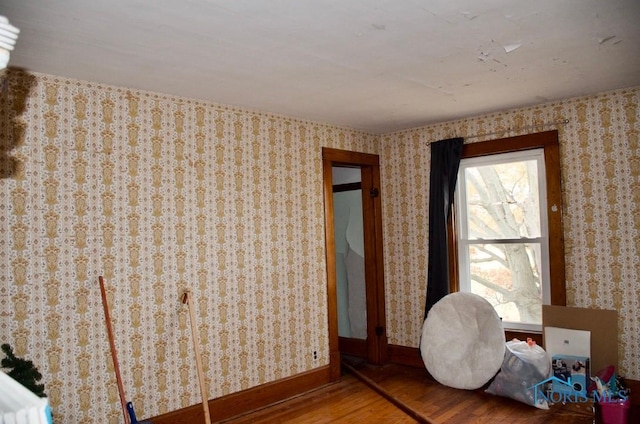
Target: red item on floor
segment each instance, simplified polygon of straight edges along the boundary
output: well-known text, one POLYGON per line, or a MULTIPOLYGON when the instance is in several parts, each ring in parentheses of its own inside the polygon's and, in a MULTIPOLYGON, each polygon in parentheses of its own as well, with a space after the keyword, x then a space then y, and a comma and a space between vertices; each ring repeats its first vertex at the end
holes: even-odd
POLYGON ((602 422, 605 424, 626 424, 628 412, 630 408, 630 401, 629 397, 624 399, 601 401, 599 403, 602 416, 602 422))

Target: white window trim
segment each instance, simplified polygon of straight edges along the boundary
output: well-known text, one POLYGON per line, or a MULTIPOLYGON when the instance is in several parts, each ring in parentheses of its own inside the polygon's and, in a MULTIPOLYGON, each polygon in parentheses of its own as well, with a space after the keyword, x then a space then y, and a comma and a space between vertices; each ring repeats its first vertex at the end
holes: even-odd
MULTIPOLYGON (((466 158, 461 160, 458 173, 458 182, 455 193, 455 207, 458 243, 459 259, 458 257, 459 290, 470 292, 470 280, 468 248, 469 244, 477 244, 480 240, 483 244, 492 243, 539 243, 541 255, 540 262, 540 271, 542 291, 542 304, 550 304, 550 272, 548 219, 547 210, 547 192, 544 148, 537 148, 504 153, 499 153, 476 157, 466 158), (463 212, 460 205, 466 205, 466 185, 464 174, 466 168, 489 164, 500 164, 524 160, 536 160, 538 171, 538 178, 540 226, 541 237, 535 238, 503 239, 495 240, 485 239, 472 241, 466 238, 467 230, 466 207, 463 212)), ((508 330, 542 331, 542 324, 537 324, 503 321, 503 327, 508 330)))

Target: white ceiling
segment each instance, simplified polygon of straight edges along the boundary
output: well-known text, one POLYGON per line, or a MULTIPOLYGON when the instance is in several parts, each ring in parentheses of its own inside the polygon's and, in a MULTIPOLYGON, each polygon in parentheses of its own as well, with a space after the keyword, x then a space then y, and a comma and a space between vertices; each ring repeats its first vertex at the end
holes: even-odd
POLYGON ((383 133, 474 115, 626 87, 640 85, 640 0, 145 0, 1 0, 0 13, 21 30, 9 65, 49 74, 205 100, 360 129, 372 133, 383 133))

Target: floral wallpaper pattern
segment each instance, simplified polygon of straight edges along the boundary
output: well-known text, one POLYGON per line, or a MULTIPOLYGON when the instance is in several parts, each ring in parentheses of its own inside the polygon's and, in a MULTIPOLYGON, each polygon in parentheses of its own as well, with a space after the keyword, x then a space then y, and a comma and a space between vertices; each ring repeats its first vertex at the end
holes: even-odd
POLYGON ((36 74, 32 76, 9 76, 9 86, 0 105, 3 141, 13 147, 2 163, 6 169, 12 157, 18 162, 10 177, 0 179, 0 338, 34 361, 45 377, 46 390, 60 423, 119 423, 121 415, 97 278, 105 278, 124 386, 140 417, 153 416, 201 402, 186 306, 179 301, 184 288, 191 288, 196 303, 203 364, 211 399, 328 364, 328 330, 321 146, 369 152, 376 146, 371 135, 335 127, 191 100, 36 74))
POLYGON ((321 147, 379 154, 381 161, 387 318, 387 332, 392 344, 417 347, 422 323, 427 263, 429 143, 444 138, 487 133, 569 119, 569 124, 559 125, 563 173, 568 300, 569 305, 619 310, 620 374, 640 380, 640 299, 638 245, 640 224, 639 89, 634 88, 377 136, 334 126, 194 100, 45 75, 13 73, 8 75, 0 104, 0 341, 13 344, 18 354, 32 358, 45 377, 46 390, 60 423, 119 423, 121 415, 96 276, 105 276, 121 371, 128 397, 134 402, 138 416, 150 417, 200 402, 186 306, 179 301, 185 287, 193 290, 209 397, 214 398, 329 364, 321 147))
POLYGON ((640 379, 640 157, 640 88, 636 87, 536 106, 422 127, 382 136, 380 146, 384 225, 387 317, 391 344, 418 347, 422 324, 427 274, 429 166, 430 156, 429 143, 457 136, 468 137, 465 142, 475 142, 555 129, 559 131, 563 195, 567 298, 567 306, 618 310, 619 358, 620 374, 633 379, 640 379))

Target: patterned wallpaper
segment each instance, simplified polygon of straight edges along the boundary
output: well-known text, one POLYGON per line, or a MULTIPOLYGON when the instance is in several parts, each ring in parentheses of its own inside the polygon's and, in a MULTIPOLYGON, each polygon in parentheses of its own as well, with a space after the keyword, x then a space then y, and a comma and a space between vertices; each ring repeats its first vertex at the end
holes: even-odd
POLYGON ((321 146, 373 153, 376 144, 373 136, 340 128, 191 100, 42 75, 11 75, 0 105, 0 118, 3 153, 3 175, 11 173, 11 157, 18 161, 12 176, 0 180, 0 341, 13 344, 18 354, 31 358, 41 370, 58 423, 119 423, 121 416, 97 278, 101 274, 105 276, 121 370, 128 397, 133 400, 139 417, 152 416, 201 402, 186 306, 180 302, 180 295, 187 286, 193 290, 210 399, 328 364, 328 339, 321 146))
POLYGON ((427 268, 427 219, 430 142, 456 135, 472 135, 570 119, 567 125, 559 125, 563 172, 568 301, 574 306, 618 309, 621 374, 640 380, 640 266, 638 262, 640 215, 639 109, 640 87, 425 127, 379 137, 329 125, 187 99, 38 74, 11 74, 0 100, 0 340, 9 343, 39 366, 58 420, 67 423, 119 423, 121 416, 97 280, 98 274, 105 276, 124 386, 140 417, 149 417, 200 402, 186 307, 179 300, 183 288, 191 287, 196 302, 199 336, 211 399, 328 364, 327 316, 321 146, 381 154, 387 314, 389 343, 417 347, 421 327, 427 268))
POLYGON ((426 292, 430 142, 457 136, 472 136, 502 131, 498 136, 469 138, 468 143, 553 129, 559 130, 563 191, 568 306, 618 310, 619 354, 620 373, 628 378, 640 379, 640 114, 640 87, 636 87, 532 107, 433 125, 382 136, 380 150, 384 228, 387 317, 391 344, 418 347, 426 292), (563 122, 566 118, 569 123, 542 127, 543 123, 563 122), (504 131, 532 126, 525 131, 504 131))

